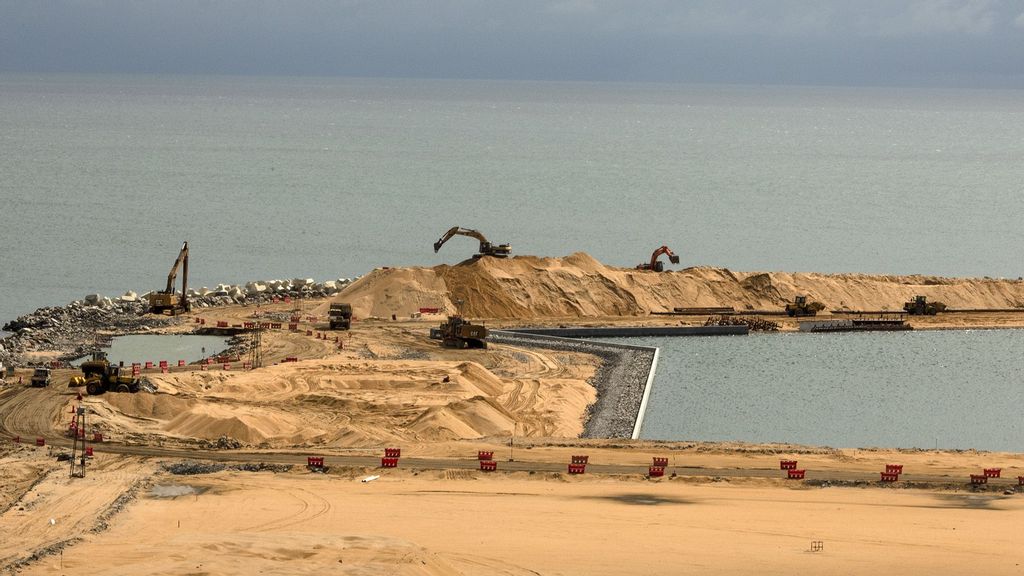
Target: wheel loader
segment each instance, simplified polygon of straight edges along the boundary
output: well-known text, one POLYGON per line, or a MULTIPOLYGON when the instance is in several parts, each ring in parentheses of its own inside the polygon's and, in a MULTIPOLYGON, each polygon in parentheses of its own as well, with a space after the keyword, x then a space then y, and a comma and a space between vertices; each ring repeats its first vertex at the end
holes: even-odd
POLYGON ((98 395, 107 392, 134 393, 140 391, 141 383, 139 379, 131 376, 121 375, 121 366, 111 365, 107 359, 101 354, 94 354, 92 360, 84 362, 80 365, 87 393, 91 395, 98 395))
POLYGON ((905 303, 903 308, 909 315, 935 315, 946 310, 946 305, 941 302, 927 302, 927 297, 922 295, 916 295, 914 299, 905 303))

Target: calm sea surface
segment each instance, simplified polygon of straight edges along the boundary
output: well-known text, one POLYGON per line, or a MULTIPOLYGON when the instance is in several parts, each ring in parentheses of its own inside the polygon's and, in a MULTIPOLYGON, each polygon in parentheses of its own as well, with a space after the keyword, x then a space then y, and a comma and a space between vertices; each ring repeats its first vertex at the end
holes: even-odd
POLYGON ((641 436, 648 439, 786 442, 839 447, 910 447, 1024 451, 1024 355, 1024 330, 959 330, 889 333, 789 334, 762 334, 743 337, 704 337, 629 339, 629 343, 661 347, 662 353, 641 436))
POLYGON ((989 91, 355 79, 138 76, 0 75, 0 320, 97 292, 109 295, 160 288, 183 239, 192 249, 190 281, 197 286, 264 278, 355 276, 379 265, 404 266, 456 262, 476 250, 468 238, 451 242, 436 256, 430 246, 452 224, 478 228, 496 242, 510 242, 517 254, 564 255, 581 249, 610 264, 635 265, 661 244, 671 245, 686 265, 707 264, 746 270, 848 271, 1018 277, 1023 273, 1019 255, 1024 239, 1024 94, 1018 91, 989 91))

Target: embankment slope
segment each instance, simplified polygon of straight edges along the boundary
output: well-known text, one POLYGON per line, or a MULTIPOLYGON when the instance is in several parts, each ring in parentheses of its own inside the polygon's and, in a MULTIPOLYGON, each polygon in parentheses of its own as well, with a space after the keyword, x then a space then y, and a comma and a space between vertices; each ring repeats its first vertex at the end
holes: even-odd
POLYGON ((954 308, 1024 308, 1024 280, 954 278, 914 275, 829 274, 777 272, 737 272, 722 268, 698 267, 660 273, 607 266, 582 252, 561 258, 518 256, 507 259, 484 258, 430 268, 404 268, 376 269, 337 295, 336 300, 352 303, 357 317, 409 316, 423 306, 453 313, 459 300, 464 314, 474 317, 502 319, 556 318, 648 315, 651 311, 666 311, 679 306, 734 306, 737 310, 778 309, 802 293, 832 309, 900 310, 903 303, 919 293, 954 308))

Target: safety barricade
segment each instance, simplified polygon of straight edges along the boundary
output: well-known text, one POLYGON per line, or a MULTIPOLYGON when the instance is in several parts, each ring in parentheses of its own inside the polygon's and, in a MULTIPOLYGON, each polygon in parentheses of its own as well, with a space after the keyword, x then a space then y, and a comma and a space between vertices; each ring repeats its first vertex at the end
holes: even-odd
POLYGON ((288 325, 288 329, 291 331, 298 331, 298 327, 297 323, 289 323, 288 325))
POLYGON ((222 366, 223 370, 230 370, 231 368, 231 363, 224 363, 222 366))
POLYGON ((440 309, 435 307, 433 308, 422 307, 418 309, 421 314, 438 314, 440 309))
POLYGON ((148 369, 152 369, 153 367, 154 366, 152 361, 146 361, 145 364, 145 368, 148 369))
POLYGON ((281 329, 282 325, 281 323, 271 323, 270 326, 271 329, 281 329))
POLYGON ((497 462, 492 460, 481 460, 479 463, 479 467, 481 471, 491 472, 492 471, 496 471, 497 467, 497 462))
POLYGON ((886 464, 885 471, 886 473, 899 475, 902 474, 903 469, 903 465, 899 464, 886 464))
POLYGON ((984 475, 990 478, 999 478, 1001 475, 1001 468, 987 468, 983 470, 984 475))
POLYGON ((196 324, 200 323, 201 319, 199 317, 195 317, 194 320, 196 324))
POLYGON ((483 461, 493 460, 494 451, 478 451, 478 460, 483 461))
POLYGON ((299 358, 295 357, 287 357, 282 361, 285 362, 297 362, 299 358))
POLYGON ((244 362, 243 365, 243 370, 250 370, 251 368, 251 363, 249 362, 244 362))
POLYGON ((787 472, 787 479, 797 479, 802 480, 805 476, 805 470, 788 469, 787 472))
POLYGON ((86 435, 86 430, 83 428, 77 430, 77 438, 80 439, 84 440, 86 435))
POLYGON ((588 464, 588 459, 589 459, 588 455, 572 455, 571 458, 571 464, 581 464, 585 465, 588 464))
POLYGON ((200 366, 201 371, 207 371, 208 369, 209 364, 207 363, 202 363, 200 366))
POLYGON ((989 476, 983 474, 979 475, 975 474, 970 474, 970 484, 975 485, 987 484, 989 476))
POLYGON ((259 328, 262 329, 270 329, 271 325, 271 324, 266 322, 263 322, 259 323, 259 328))
POLYGON ((300 322, 301 318, 301 316, 291 316, 290 318, 290 322, 292 323, 296 323, 300 322))
POLYGON ((308 322, 316 322, 318 318, 317 316, 307 316, 306 318, 308 322))
POLYGON ((389 457, 382 457, 381 460, 381 468, 396 468, 398 465, 399 458, 389 457))
POLYGON ((94 453, 93 452, 93 447, 90 446, 85 448, 85 456, 89 457, 93 457, 94 453))
POLYGON ((165 366, 161 366, 160 369, 161 373, 166 374, 170 371, 169 370, 168 366, 164 365, 165 366))
POLYGON ((324 467, 324 457, 314 457, 310 456, 312 457, 307 457, 307 468, 314 470, 322 470, 324 467))
POLYGON ((183 360, 178 360, 177 366, 179 367, 183 367, 186 366, 186 362, 183 360))
POLYGON ((205 318, 201 318, 199 323, 202 325, 204 325, 206 324, 206 320, 205 318))
POLYGON ((668 466, 668 457, 652 457, 652 467, 659 467, 664 468, 668 466))
POLYGON ((568 474, 585 474, 586 464, 568 464, 568 474))
POLYGON ((255 328, 256 323, 252 322, 244 322, 243 324, 244 328, 249 329, 255 328))
POLYGON ((219 328, 227 328, 228 326, 228 322, 226 321, 217 321, 217 325, 215 325, 219 328))
POLYGON ((159 361, 159 367, 161 368, 165 368, 168 366, 168 362, 166 360, 163 360, 159 361))
POLYGON ((780 470, 795 470, 797 466, 797 460, 780 460, 780 470))
POLYGON ((384 453, 385 451, 385 457, 392 458, 397 458, 401 457, 401 448, 385 448, 384 453))
POLYGON ((40 447, 45 446, 45 439, 42 437, 37 437, 35 441, 35 446, 40 447))
POLYGON ((665 467, 661 466, 650 466, 648 475, 651 477, 663 477, 665 472, 665 467))
POLYGON ((102 443, 104 440, 104 436, 103 434, 98 432, 94 432, 92 441, 95 443, 102 443))
POLYGON ((311 330, 307 330, 306 332, 306 336, 311 336, 313 335, 313 331, 311 330))
POLYGON ((1024 486, 1024 476, 1019 476, 1017 477, 1018 481, 1018 485, 1023 486, 1024 486))
POLYGON ((899 474, 895 473, 887 472, 880 472, 880 482, 895 482, 899 480, 899 474))

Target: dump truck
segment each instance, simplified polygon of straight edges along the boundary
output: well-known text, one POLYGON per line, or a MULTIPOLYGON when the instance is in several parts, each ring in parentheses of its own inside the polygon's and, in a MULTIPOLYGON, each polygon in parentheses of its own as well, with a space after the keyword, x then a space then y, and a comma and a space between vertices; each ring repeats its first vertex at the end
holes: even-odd
POLYGON ((922 295, 916 295, 914 299, 905 303, 903 308, 909 315, 935 315, 946 310, 946 305, 941 302, 927 302, 927 297, 922 295))
POLYGON ((478 258, 486 256, 501 258, 505 258, 509 256, 511 252, 511 244, 492 244, 483 234, 476 230, 463 228, 456 226, 449 229, 433 246, 436 254, 444 244, 453 237, 457 235, 472 237, 478 240, 479 244, 478 254, 473 255, 473 258, 478 258))
POLYGON ((31 387, 46 387, 50 385, 51 381, 51 372, 50 368, 41 367, 35 368, 32 376, 30 382, 31 387))
POLYGON ((786 314, 790 317, 816 316, 817 312, 825 308, 825 306, 818 302, 807 302, 807 295, 796 295, 793 303, 786 304, 785 309, 786 314))
POLYGON ((329 319, 330 329, 335 330, 349 330, 351 326, 352 312, 352 308, 350 304, 346 303, 331 303, 329 311, 329 319))
POLYGON ((89 395, 97 395, 108 392, 136 393, 142 388, 140 379, 127 375, 122 375, 122 368, 117 365, 112 365, 101 352, 93 355, 92 360, 83 362, 80 366, 85 383, 86 390, 89 395))
POLYGON ((149 303, 149 312, 156 314, 174 315, 190 311, 190 303, 187 296, 189 250, 187 240, 183 245, 167 277, 166 287, 163 291, 153 292, 148 295, 149 303), (182 290, 179 296, 175 289, 176 279, 179 268, 182 268, 182 290))
POLYGON ((432 332, 438 335, 443 347, 466 349, 487 349, 486 339, 489 334, 488 329, 480 324, 475 324, 458 315, 448 317, 447 321, 441 324, 436 332, 432 332))
POLYGON ((664 265, 659 259, 661 255, 666 255, 672 264, 677 264, 680 262, 680 258, 670 249, 666 246, 662 246, 653 251, 649 261, 640 264, 636 266, 636 270, 651 270, 657 272, 662 272, 665 270, 664 265))

